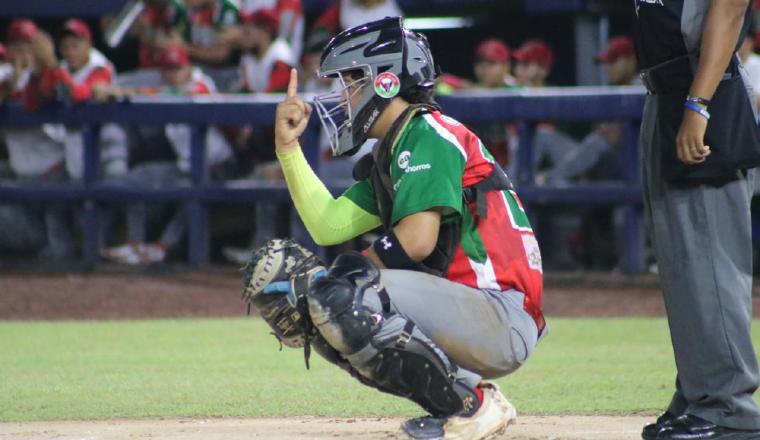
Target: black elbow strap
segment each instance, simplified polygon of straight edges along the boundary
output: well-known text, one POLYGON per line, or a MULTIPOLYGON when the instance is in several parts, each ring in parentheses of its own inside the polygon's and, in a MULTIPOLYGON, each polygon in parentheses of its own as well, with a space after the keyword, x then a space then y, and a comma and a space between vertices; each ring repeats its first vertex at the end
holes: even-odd
POLYGON ((401 245, 392 228, 373 242, 373 248, 380 259, 387 268, 392 269, 396 269, 415 270, 419 268, 419 264, 411 259, 401 245))

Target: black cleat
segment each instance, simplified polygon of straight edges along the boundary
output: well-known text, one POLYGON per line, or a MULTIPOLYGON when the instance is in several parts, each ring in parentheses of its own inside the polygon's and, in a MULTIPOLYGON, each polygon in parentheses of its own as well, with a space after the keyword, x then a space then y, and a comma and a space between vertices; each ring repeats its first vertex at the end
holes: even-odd
POLYGON ((677 416, 672 413, 668 411, 666 411, 658 417, 655 423, 649 424, 644 427, 641 435, 643 440, 656 440, 657 436, 662 429, 669 424, 677 419, 677 416))
POLYGON ((412 439, 419 440, 443 440, 444 436, 444 426, 447 420, 446 418, 438 418, 430 416, 425 416, 405 421, 401 426, 402 430, 412 439))
POLYGON ((662 428, 658 434, 655 440, 760 440, 760 430, 740 430, 719 426, 701 418, 691 415, 684 415, 662 428))

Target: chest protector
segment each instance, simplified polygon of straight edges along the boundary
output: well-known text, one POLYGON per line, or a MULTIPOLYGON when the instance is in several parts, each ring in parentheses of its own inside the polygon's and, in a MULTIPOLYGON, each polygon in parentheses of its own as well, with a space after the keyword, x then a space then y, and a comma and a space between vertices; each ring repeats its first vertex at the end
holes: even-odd
MULTIPOLYGON (((398 141, 398 137, 412 118, 438 110, 435 106, 424 104, 415 104, 409 106, 393 124, 384 139, 374 145, 373 150, 358 161, 353 170, 353 178, 358 181, 370 179, 374 190, 379 216, 386 231, 393 226, 391 222, 394 197, 394 192, 390 172, 392 149, 398 141)), ((459 243, 461 220, 441 224, 436 245, 432 253, 420 263, 420 270, 437 276, 446 277, 449 268, 459 243)), ((512 189, 512 184, 506 173, 496 164, 491 174, 486 178, 475 185, 463 188, 462 198, 467 204, 476 203, 476 211, 479 218, 484 220, 487 216, 487 201, 484 193, 490 191, 512 189)))

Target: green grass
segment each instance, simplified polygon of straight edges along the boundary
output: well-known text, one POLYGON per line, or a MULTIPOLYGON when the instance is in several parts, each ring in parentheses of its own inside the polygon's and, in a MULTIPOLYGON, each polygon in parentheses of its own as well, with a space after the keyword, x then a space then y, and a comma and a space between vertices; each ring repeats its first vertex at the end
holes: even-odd
MULTIPOLYGON (((366 388, 314 354, 310 371, 304 369, 302 350, 280 350, 263 321, 255 319, 180 320, 88 322, 0 322, 0 421, 71 419, 99 419, 117 417, 330 415, 335 416, 370 415, 414 415, 422 413, 413 404, 366 388)), ((675 372, 665 321, 661 319, 551 319, 551 331, 526 365, 516 373, 498 381, 522 413, 567 414, 604 413, 608 414, 657 413, 668 401, 675 372)))

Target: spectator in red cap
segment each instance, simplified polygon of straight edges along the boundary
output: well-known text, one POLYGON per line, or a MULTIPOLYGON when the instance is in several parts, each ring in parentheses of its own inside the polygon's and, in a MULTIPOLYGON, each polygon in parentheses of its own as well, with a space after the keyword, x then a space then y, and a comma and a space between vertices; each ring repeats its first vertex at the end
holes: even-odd
POLYGON ((475 58, 474 71, 478 87, 492 88, 508 86, 515 86, 516 82, 511 73, 511 58, 510 49, 504 41, 494 38, 482 41, 478 46, 475 53, 475 58))
POLYGON ((550 73, 555 60, 553 50, 544 42, 537 39, 527 40, 520 48, 515 51, 514 57, 517 62, 515 69, 515 73, 517 81, 520 86, 531 87, 542 87, 546 85, 546 79, 550 73))
POLYGON ((36 66, 33 41, 39 33, 39 29, 33 21, 23 18, 14 20, 10 23, 7 32, 7 49, 13 69, 11 77, 6 79, 4 88, 7 95, 13 98, 23 100, 27 107, 31 109, 36 107, 35 94, 27 92, 32 90, 29 86, 36 66))
POLYGON ((56 91, 66 93, 60 98, 69 99, 78 102, 91 98, 106 99, 109 86, 113 81, 115 74, 115 69, 102 53, 92 47, 92 39, 91 32, 86 23, 78 19, 69 19, 63 25, 60 32, 59 49, 64 59, 57 68, 43 74, 43 77, 50 82, 43 82, 45 95, 51 95, 56 91), (49 74, 49 78, 44 76, 49 74))
MULTIPOLYGON (((53 89, 44 91, 46 95, 57 94, 59 99, 79 102, 89 99, 104 100, 108 98, 116 73, 112 63, 99 51, 92 47, 92 37, 90 29, 84 21, 73 18, 64 22, 60 30, 59 50, 64 59, 53 73, 55 80, 45 86, 53 89)), ((126 135, 119 125, 111 123, 101 127, 99 141, 101 165, 101 171, 104 177, 109 178, 123 175, 127 170, 127 154, 126 135)), ((73 127, 67 127, 66 145, 66 167, 70 178, 81 179, 83 175, 83 146, 81 130, 73 127)))
MULTIPOLYGON (((41 126, 15 127, 3 127, 2 134, 8 153, 10 168, 16 180, 28 182, 58 182, 65 179, 64 148, 65 130, 61 125, 45 124, 41 126)), ((7 50, 12 68, 11 77, 6 77, 2 88, 9 99, 23 101, 26 107, 31 110, 37 107, 40 101, 39 87, 41 70, 48 65, 54 67, 57 63, 51 38, 40 31, 34 22, 28 19, 22 18, 11 21, 7 30, 7 50)), ((20 216, 28 215, 30 220, 39 217, 44 229, 42 248, 39 252, 40 257, 56 259, 73 257, 74 250, 70 230, 67 225, 65 213, 60 206, 47 206, 43 213, 35 213, 18 206, 20 216)), ((8 238, 36 235, 32 229, 36 228, 37 221, 30 221, 24 224, 26 228, 19 224, 11 225, 0 225, 0 233, 8 238)), ((8 242, 1 237, 0 242, 8 242)))
POLYGON ((299 58, 302 51, 304 36, 304 17, 302 4, 301 0, 241 0, 240 9, 241 13, 246 14, 250 14, 262 9, 267 8, 274 9, 279 19, 278 37, 282 39, 288 43, 293 53, 295 59, 299 58))
POLYGON ((295 66, 295 60, 290 46, 282 39, 278 37, 279 21, 275 10, 265 8, 250 14, 242 14, 242 26, 241 49, 245 52, 240 60, 240 69, 242 77, 242 90, 248 92, 266 93, 283 92, 287 89, 291 66, 295 66))
POLYGON ((9 41, 26 40, 30 40, 37 36, 39 32, 37 25, 30 19, 21 18, 12 21, 9 25, 7 33, 7 38, 9 41))
POLYGON ((234 33, 234 27, 239 21, 238 8, 233 0, 183 0, 187 10, 187 24, 184 28, 186 32, 184 36, 189 57, 194 62, 208 66, 218 66, 227 64, 230 59, 231 49, 228 37, 224 37, 224 33, 229 30, 234 33))
MULTIPOLYGON (((493 89, 512 87, 516 84, 511 74, 511 58, 510 49, 504 41, 494 38, 483 40, 475 49, 474 71, 476 82, 476 86, 480 88, 493 89)), ((474 126, 486 147, 502 167, 506 167, 510 162, 510 126, 503 122, 481 123, 474 126)))
MULTIPOLYGON (((101 254, 105 259, 126 264, 144 264, 161 262, 165 260, 167 254, 179 244, 186 230, 186 218, 184 206, 178 209, 155 241, 147 242, 146 224, 148 213, 146 204, 140 203, 127 208, 127 222, 128 244, 105 249, 101 254)), ((175 160, 171 162, 148 162, 135 166, 126 177, 128 181, 143 185, 164 186, 186 181, 190 175, 191 125, 174 123, 165 125, 164 132, 175 155, 175 160)), ((216 88, 212 80, 191 64, 188 52, 183 46, 175 45, 164 48, 159 57, 159 61, 163 82, 162 86, 146 89, 138 89, 138 93, 157 95, 206 95, 216 93, 216 88)), ((225 178, 231 156, 233 151, 217 127, 210 126, 206 132, 206 165, 208 175, 213 179, 225 178)))
POLYGON ((616 36, 611 38, 606 49, 596 56, 596 62, 604 66, 607 77, 607 83, 611 85, 631 85, 636 83, 639 77, 638 72, 638 64, 636 58, 633 40, 627 36, 616 36))
POLYGON ((162 49, 170 45, 183 44, 183 35, 186 35, 189 24, 187 16, 187 10, 182 0, 146 0, 146 7, 134 25, 133 29, 140 43, 139 52, 139 68, 149 68, 158 67, 159 59, 162 49))

